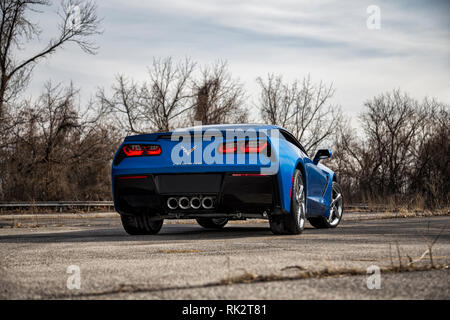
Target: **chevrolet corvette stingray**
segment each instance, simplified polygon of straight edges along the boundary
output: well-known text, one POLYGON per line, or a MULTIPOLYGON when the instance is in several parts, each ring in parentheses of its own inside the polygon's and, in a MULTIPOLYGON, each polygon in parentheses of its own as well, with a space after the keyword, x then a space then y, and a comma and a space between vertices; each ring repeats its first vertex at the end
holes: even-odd
POLYGON ((268 219, 273 234, 300 234, 303 230, 307 219, 315 228, 334 228, 340 223, 343 212, 343 198, 336 174, 318 161, 331 157, 331 150, 321 148, 311 159, 299 141, 285 129, 271 125, 242 124, 238 125, 213 125, 184 128, 169 132, 135 135, 126 137, 116 153, 112 165, 112 183, 115 210, 120 214, 123 227, 129 235, 157 234, 162 227, 164 219, 194 219, 204 228, 221 229, 231 220, 256 219, 268 219))

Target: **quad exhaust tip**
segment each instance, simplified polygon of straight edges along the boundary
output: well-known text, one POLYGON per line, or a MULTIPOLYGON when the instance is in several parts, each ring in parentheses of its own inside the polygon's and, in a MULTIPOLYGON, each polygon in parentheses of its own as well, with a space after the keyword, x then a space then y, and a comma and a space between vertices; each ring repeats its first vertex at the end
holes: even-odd
POLYGON ((185 197, 181 197, 178 202, 180 208, 186 210, 184 209, 188 209, 190 206, 190 202, 189 198, 185 197))
POLYGON ((214 206, 214 199, 211 197, 202 197, 204 198, 196 197, 189 198, 187 197, 182 197, 178 198, 174 197, 170 197, 167 201, 167 207, 172 210, 174 210, 178 208, 185 210, 190 208, 196 210, 201 208, 206 209, 212 209, 214 206))
POLYGON ((201 207, 202 203, 202 201, 197 197, 192 197, 190 201, 190 205, 192 209, 199 209, 201 207))
POLYGON ((214 202, 212 197, 204 197, 202 200, 202 207, 205 209, 212 209, 214 205, 214 202))
POLYGON ((167 205, 169 209, 173 210, 177 209, 179 205, 178 200, 177 198, 172 197, 167 200, 167 205))

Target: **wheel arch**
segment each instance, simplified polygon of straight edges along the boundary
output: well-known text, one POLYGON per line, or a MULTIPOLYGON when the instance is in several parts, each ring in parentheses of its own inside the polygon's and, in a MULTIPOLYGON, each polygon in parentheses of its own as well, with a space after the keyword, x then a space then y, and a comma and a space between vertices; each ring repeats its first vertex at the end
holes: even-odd
POLYGON ((301 171, 303 178, 304 181, 303 181, 306 191, 307 189, 307 178, 304 165, 300 158, 296 165, 294 172, 297 170, 297 169, 301 171))
POLYGON ((335 182, 339 183, 338 178, 335 172, 334 174, 333 172, 332 177, 332 181, 335 182))

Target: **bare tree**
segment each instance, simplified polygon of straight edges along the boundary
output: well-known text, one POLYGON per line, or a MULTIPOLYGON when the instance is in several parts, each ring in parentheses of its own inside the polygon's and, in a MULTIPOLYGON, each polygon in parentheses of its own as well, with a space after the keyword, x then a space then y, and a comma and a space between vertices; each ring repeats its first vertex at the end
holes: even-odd
POLYGON ((104 89, 99 89, 97 96, 104 114, 111 118, 112 124, 118 128, 125 134, 132 133, 144 133, 152 130, 152 124, 145 121, 146 119, 145 112, 149 111, 144 106, 142 94, 142 88, 138 84, 131 80, 129 80, 122 75, 116 75, 116 83, 112 87, 112 96, 108 97, 104 89))
POLYGON ((412 173, 409 177, 409 183, 408 192, 411 194, 421 194, 426 202, 425 205, 429 207, 443 206, 450 204, 450 182, 448 178, 450 175, 450 143, 449 139, 450 133, 450 110, 449 105, 439 102, 434 99, 425 99, 423 103, 423 107, 427 115, 415 136, 411 149, 414 160, 412 166, 412 173))
POLYGON ((180 116, 192 108, 192 92, 190 87, 191 75, 195 67, 195 63, 188 59, 175 64, 170 57, 163 59, 153 59, 153 63, 149 70, 149 82, 141 85, 127 79, 121 75, 117 76, 116 80, 117 84, 112 87, 112 97, 108 97, 103 89, 99 90, 98 97, 103 107, 105 113, 112 114, 115 119, 115 123, 127 133, 142 133, 148 131, 168 131, 175 126, 180 119, 180 116))
POLYGON ((42 31, 38 25, 29 19, 29 12, 38 12, 39 7, 51 5, 49 0, 0 0, 0 10, 1 14, 0 33, 0 123, 3 122, 6 104, 14 98, 27 84, 34 66, 40 60, 47 57, 67 43, 72 42, 80 46, 86 53, 94 54, 97 48, 94 43, 90 40, 90 36, 100 33, 99 28, 99 20, 96 13, 96 5, 91 1, 68 0, 63 2, 58 14, 61 19, 59 26, 59 35, 48 42, 41 50, 21 59, 16 58, 17 51, 25 51, 24 47, 27 42, 38 37, 42 31))
POLYGON ((35 103, 29 103, 23 110, 22 117, 26 120, 14 130, 15 134, 8 147, 3 149, 1 154, 2 158, 1 162, 5 169, 1 179, 0 198, 10 200, 43 200, 110 199, 110 182, 109 173, 111 160, 119 142, 115 129, 106 125, 100 115, 93 111, 89 114, 80 110, 89 108, 78 106, 79 93, 72 85, 66 88, 47 83, 41 96, 35 103))
POLYGON ((355 132, 345 126, 341 127, 335 141, 335 153, 330 164, 337 172, 348 198, 352 201, 369 201, 386 203, 386 199, 390 198, 398 204, 407 205, 417 205, 417 201, 425 201, 424 206, 435 207, 439 205, 448 205, 450 185, 446 178, 450 170, 449 146, 448 137, 450 133, 448 105, 438 102, 433 99, 426 99, 421 103, 398 90, 374 97, 365 103, 365 110, 359 117, 361 125, 365 133, 363 137, 358 137, 355 132))
POLYGON ((196 64, 189 59, 185 59, 184 61, 174 64, 170 57, 163 59, 154 59, 152 66, 149 70, 149 83, 144 85, 142 90, 143 102, 146 111, 145 116, 149 124, 150 122, 156 131, 169 131, 180 116, 192 108, 192 92, 190 89, 190 80, 196 64))
POLYGON ((227 66, 227 62, 218 62, 210 66, 208 66, 202 69, 200 79, 194 80, 193 87, 193 96, 194 100, 191 118, 191 122, 199 121, 204 125, 210 124, 231 123, 242 123, 247 122, 248 116, 248 112, 244 105, 245 92, 242 84, 232 78, 227 66))
POLYGON ((329 104, 329 100, 334 96, 334 89, 331 83, 328 87, 322 81, 318 84, 313 84, 309 76, 305 77, 302 81, 295 80, 291 83, 284 83, 282 77, 269 74, 266 82, 261 78, 256 78, 261 90, 259 102, 262 117, 265 122, 282 126, 290 131, 301 141, 308 153, 313 151, 320 145, 331 138, 336 131, 343 119, 340 107, 329 104))
POLYGON ((404 188, 409 172, 410 164, 413 159, 411 151, 416 135, 423 122, 427 119, 426 110, 415 100, 397 90, 390 93, 382 94, 366 102, 365 105, 367 110, 360 116, 361 123, 367 137, 367 142, 371 147, 376 159, 372 171, 378 179, 378 184, 382 189, 380 194, 394 194, 404 192, 404 188))
POLYGON ((339 127, 338 131, 334 137, 333 148, 333 156, 328 164, 337 174, 341 186, 348 202, 353 203, 360 202, 369 199, 374 200, 374 196, 377 192, 378 185, 375 179, 377 171, 376 167, 377 155, 364 138, 360 138, 356 131, 350 127, 348 122, 344 122, 339 127))
POLYGON ((261 115, 264 122, 272 124, 276 124, 286 128, 290 126, 296 97, 298 90, 296 81, 291 85, 283 83, 282 76, 276 76, 272 74, 268 74, 266 83, 260 76, 256 80, 261 89, 259 101, 261 115))

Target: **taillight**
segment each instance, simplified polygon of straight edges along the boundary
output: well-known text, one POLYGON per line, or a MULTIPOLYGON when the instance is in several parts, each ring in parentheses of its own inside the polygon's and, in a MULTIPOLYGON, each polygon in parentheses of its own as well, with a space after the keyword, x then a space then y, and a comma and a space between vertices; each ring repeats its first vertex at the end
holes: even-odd
POLYGON ((224 143, 220 145, 219 146, 218 151, 221 153, 234 153, 238 151, 241 153, 259 153, 265 150, 268 146, 268 142, 266 141, 259 141, 256 140, 252 141, 247 141, 236 144, 234 142, 224 143))
POLYGON ((160 155, 162 151, 161 147, 158 145, 124 145, 122 149, 126 156, 132 157, 132 156, 153 155, 160 155))
POLYGON ((262 142, 258 141, 246 141, 246 142, 241 144, 240 148, 241 152, 248 153, 259 153, 263 151, 267 148, 267 141, 262 142))
POLYGON ((120 179, 118 180, 123 180, 138 179, 145 179, 148 177, 146 176, 123 176, 118 178, 120 179))
POLYGON ((125 145, 122 149, 127 156, 139 156, 143 154, 143 150, 141 146, 139 145, 125 145))
POLYGON ((229 143, 224 143, 219 146, 219 152, 222 153, 235 153, 237 149, 236 144, 233 142, 229 143))
POLYGON ((145 145, 144 148, 146 152, 147 155, 160 155, 162 151, 160 146, 158 145, 145 145))

